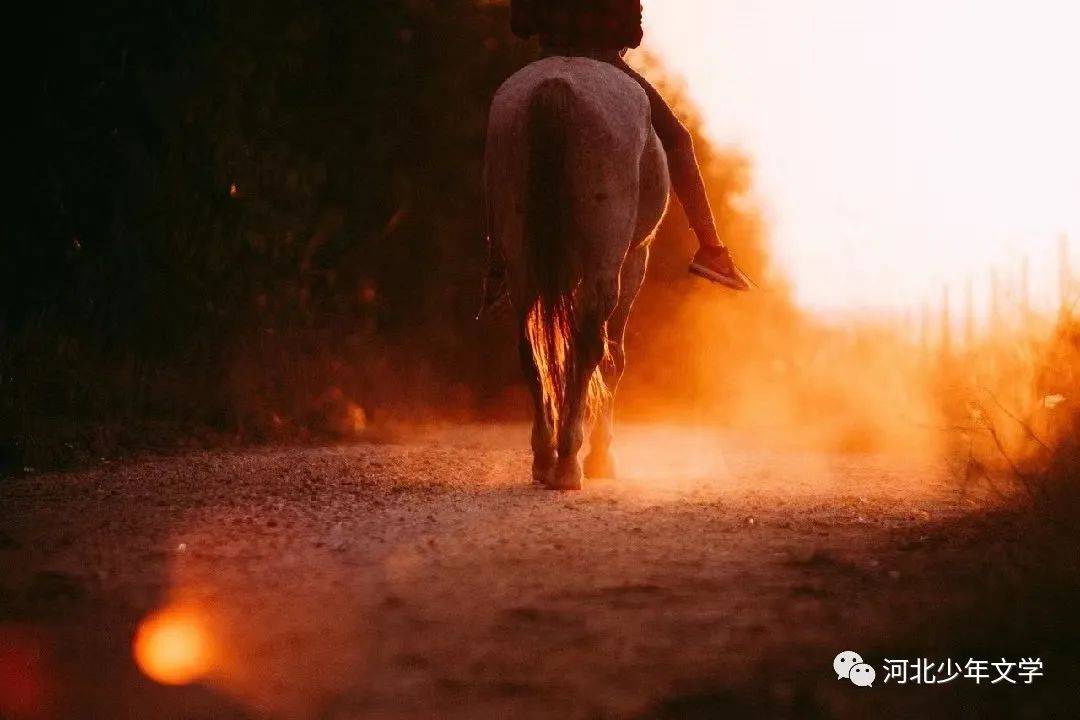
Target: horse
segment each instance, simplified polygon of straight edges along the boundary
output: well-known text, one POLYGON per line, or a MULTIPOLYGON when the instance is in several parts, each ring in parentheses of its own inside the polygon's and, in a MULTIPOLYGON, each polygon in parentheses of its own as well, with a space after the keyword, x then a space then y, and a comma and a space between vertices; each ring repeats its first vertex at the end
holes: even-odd
POLYGON ((646 273, 650 243, 668 206, 670 184, 665 153, 653 128, 647 98, 640 86, 614 66, 591 58, 551 56, 530 64, 507 79, 496 92, 489 113, 484 168, 488 232, 504 256, 508 290, 519 333, 518 351, 533 403, 532 481, 559 490, 581 489, 582 478, 615 478, 615 465, 611 450, 614 397, 626 363, 624 342, 627 321, 646 273), (586 420, 593 420, 589 452, 583 464, 578 460, 586 420))

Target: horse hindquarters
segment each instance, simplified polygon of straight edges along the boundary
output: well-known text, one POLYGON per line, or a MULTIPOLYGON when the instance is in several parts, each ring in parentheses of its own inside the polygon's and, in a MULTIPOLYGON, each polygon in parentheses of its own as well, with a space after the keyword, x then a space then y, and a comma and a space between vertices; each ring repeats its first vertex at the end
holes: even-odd
POLYGON ((492 107, 485 172, 494 233, 507 258, 512 294, 522 323, 521 360, 534 400, 534 476, 554 487, 579 487, 582 470, 576 458, 582 442, 582 420, 588 406, 598 410, 604 384, 598 368, 606 350, 605 326, 618 301, 621 266, 629 248, 640 240, 634 223, 642 217, 639 163, 649 135, 647 100, 638 85, 610 65, 581 58, 548 58, 523 69, 501 87, 492 107), (558 464, 552 477, 550 470, 557 450, 558 464))
POLYGON ((576 115, 574 89, 563 78, 555 77, 540 81, 529 102, 527 119, 528 169, 523 235, 526 288, 532 301, 524 323, 540 390, 535 419, 546 427, 534 427, 534 477, 545 463, 544 432, 550 427, 559 457, 553 475, 544 476, 547 485, 563 489, 579 489, 582 472, 576 457, 582 442, 582 418, 589 404, 598 405, 606 392, 598 366, 605 352, 604 324, 613 306, 618 283, 599 283, 605 287, 597 296, 597 269, 590 261, 594 245, 608 246, 613 238, 597 238, 582 220, 590 209, 581 207, 581 193, 584 177, 582 133, 586 121, 576 115))

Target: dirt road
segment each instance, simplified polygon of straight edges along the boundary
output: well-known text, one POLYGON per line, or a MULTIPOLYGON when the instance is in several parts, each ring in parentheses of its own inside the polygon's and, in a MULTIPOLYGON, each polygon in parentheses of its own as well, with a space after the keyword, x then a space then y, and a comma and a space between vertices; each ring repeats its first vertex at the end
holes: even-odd
POLYGON ((621 427, 616 443, 621 479, 589 483, 581 493, 554 493, 529 486, 525 427, 470 427, 427 432, 393 442, 324 448, 208 452, 112 463, 77 473, 29 475, 0 483, 3 626, 8 650, 32 648, 43 713, 61 718, 398 717, 860 717, 885 714, 882 698, 932 711, 948 693, 941 689, 854 686, 831 673, 832 656, 848 648, 872 655, 920 647, 910 630, 935 594, 947 593, 962 539, 944 546, 928 530, 973 512, 972 501, 959 498, 945 468, 882 457, 767 449, 750 437, 664 427, 621 427), (132 660, 131 640, 141 618, 162 607, 194 617, 210 641, 203 682, 174 688, 143 677, 132 660))

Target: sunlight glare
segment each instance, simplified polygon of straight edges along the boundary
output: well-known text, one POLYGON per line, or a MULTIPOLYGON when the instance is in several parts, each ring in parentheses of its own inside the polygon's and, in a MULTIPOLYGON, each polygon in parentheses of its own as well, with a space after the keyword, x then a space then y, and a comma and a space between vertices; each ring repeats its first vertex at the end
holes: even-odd
POLYGON ((898 315, 940 295, 942 284, 951 284, 955 295, 969 276, 976 282, 980 308, 984 308, 990 265, 1014 286, 1025 256, 1031 259, 1031 300, 1046 307, 1056 299, 1056 248, 1062 233, 1080 236, 1080 94, 1075 91, 1075 71, 1079 64, 1080 5, 1059 0, 1035 0, 1025 3, 990 3, 979 0, 915 0, 901 4, 885 0, 763 0, 751 4, 735 0, 645 1, 646 44, 687 81, 689 94, 703 111, 709 133, 719 145, 743 148, 755 161, 758 197, 770 220, 773 247, 781 271, 793 281, 799 304, 827 315, 884 311, 898 315))

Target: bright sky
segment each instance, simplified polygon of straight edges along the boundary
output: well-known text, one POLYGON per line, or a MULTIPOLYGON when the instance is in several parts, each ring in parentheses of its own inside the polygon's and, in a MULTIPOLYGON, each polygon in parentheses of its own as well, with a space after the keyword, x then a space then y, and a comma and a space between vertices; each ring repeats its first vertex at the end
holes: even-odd
POLYGON ((972 273, 980 296, 991 264, 1006 278, 1019 276, 1020 257, 1030 256, 1032 292, 1037 302, 1048 303, 1057 296, 1056 261, 1058 234, 1068 231, 1075 247, 1080 241, 1080 2, 1065 0, 644 0, 647 45, 685 78, 690 94, 705 114, 708 130, 718 144, 739 146, 755 160, 757 195, 771 222, 773 248, 782 270, 792 279, 801 305, 828 314, 915 308, 926 298, 938 298, 943 281, 959 288, 972 273))

